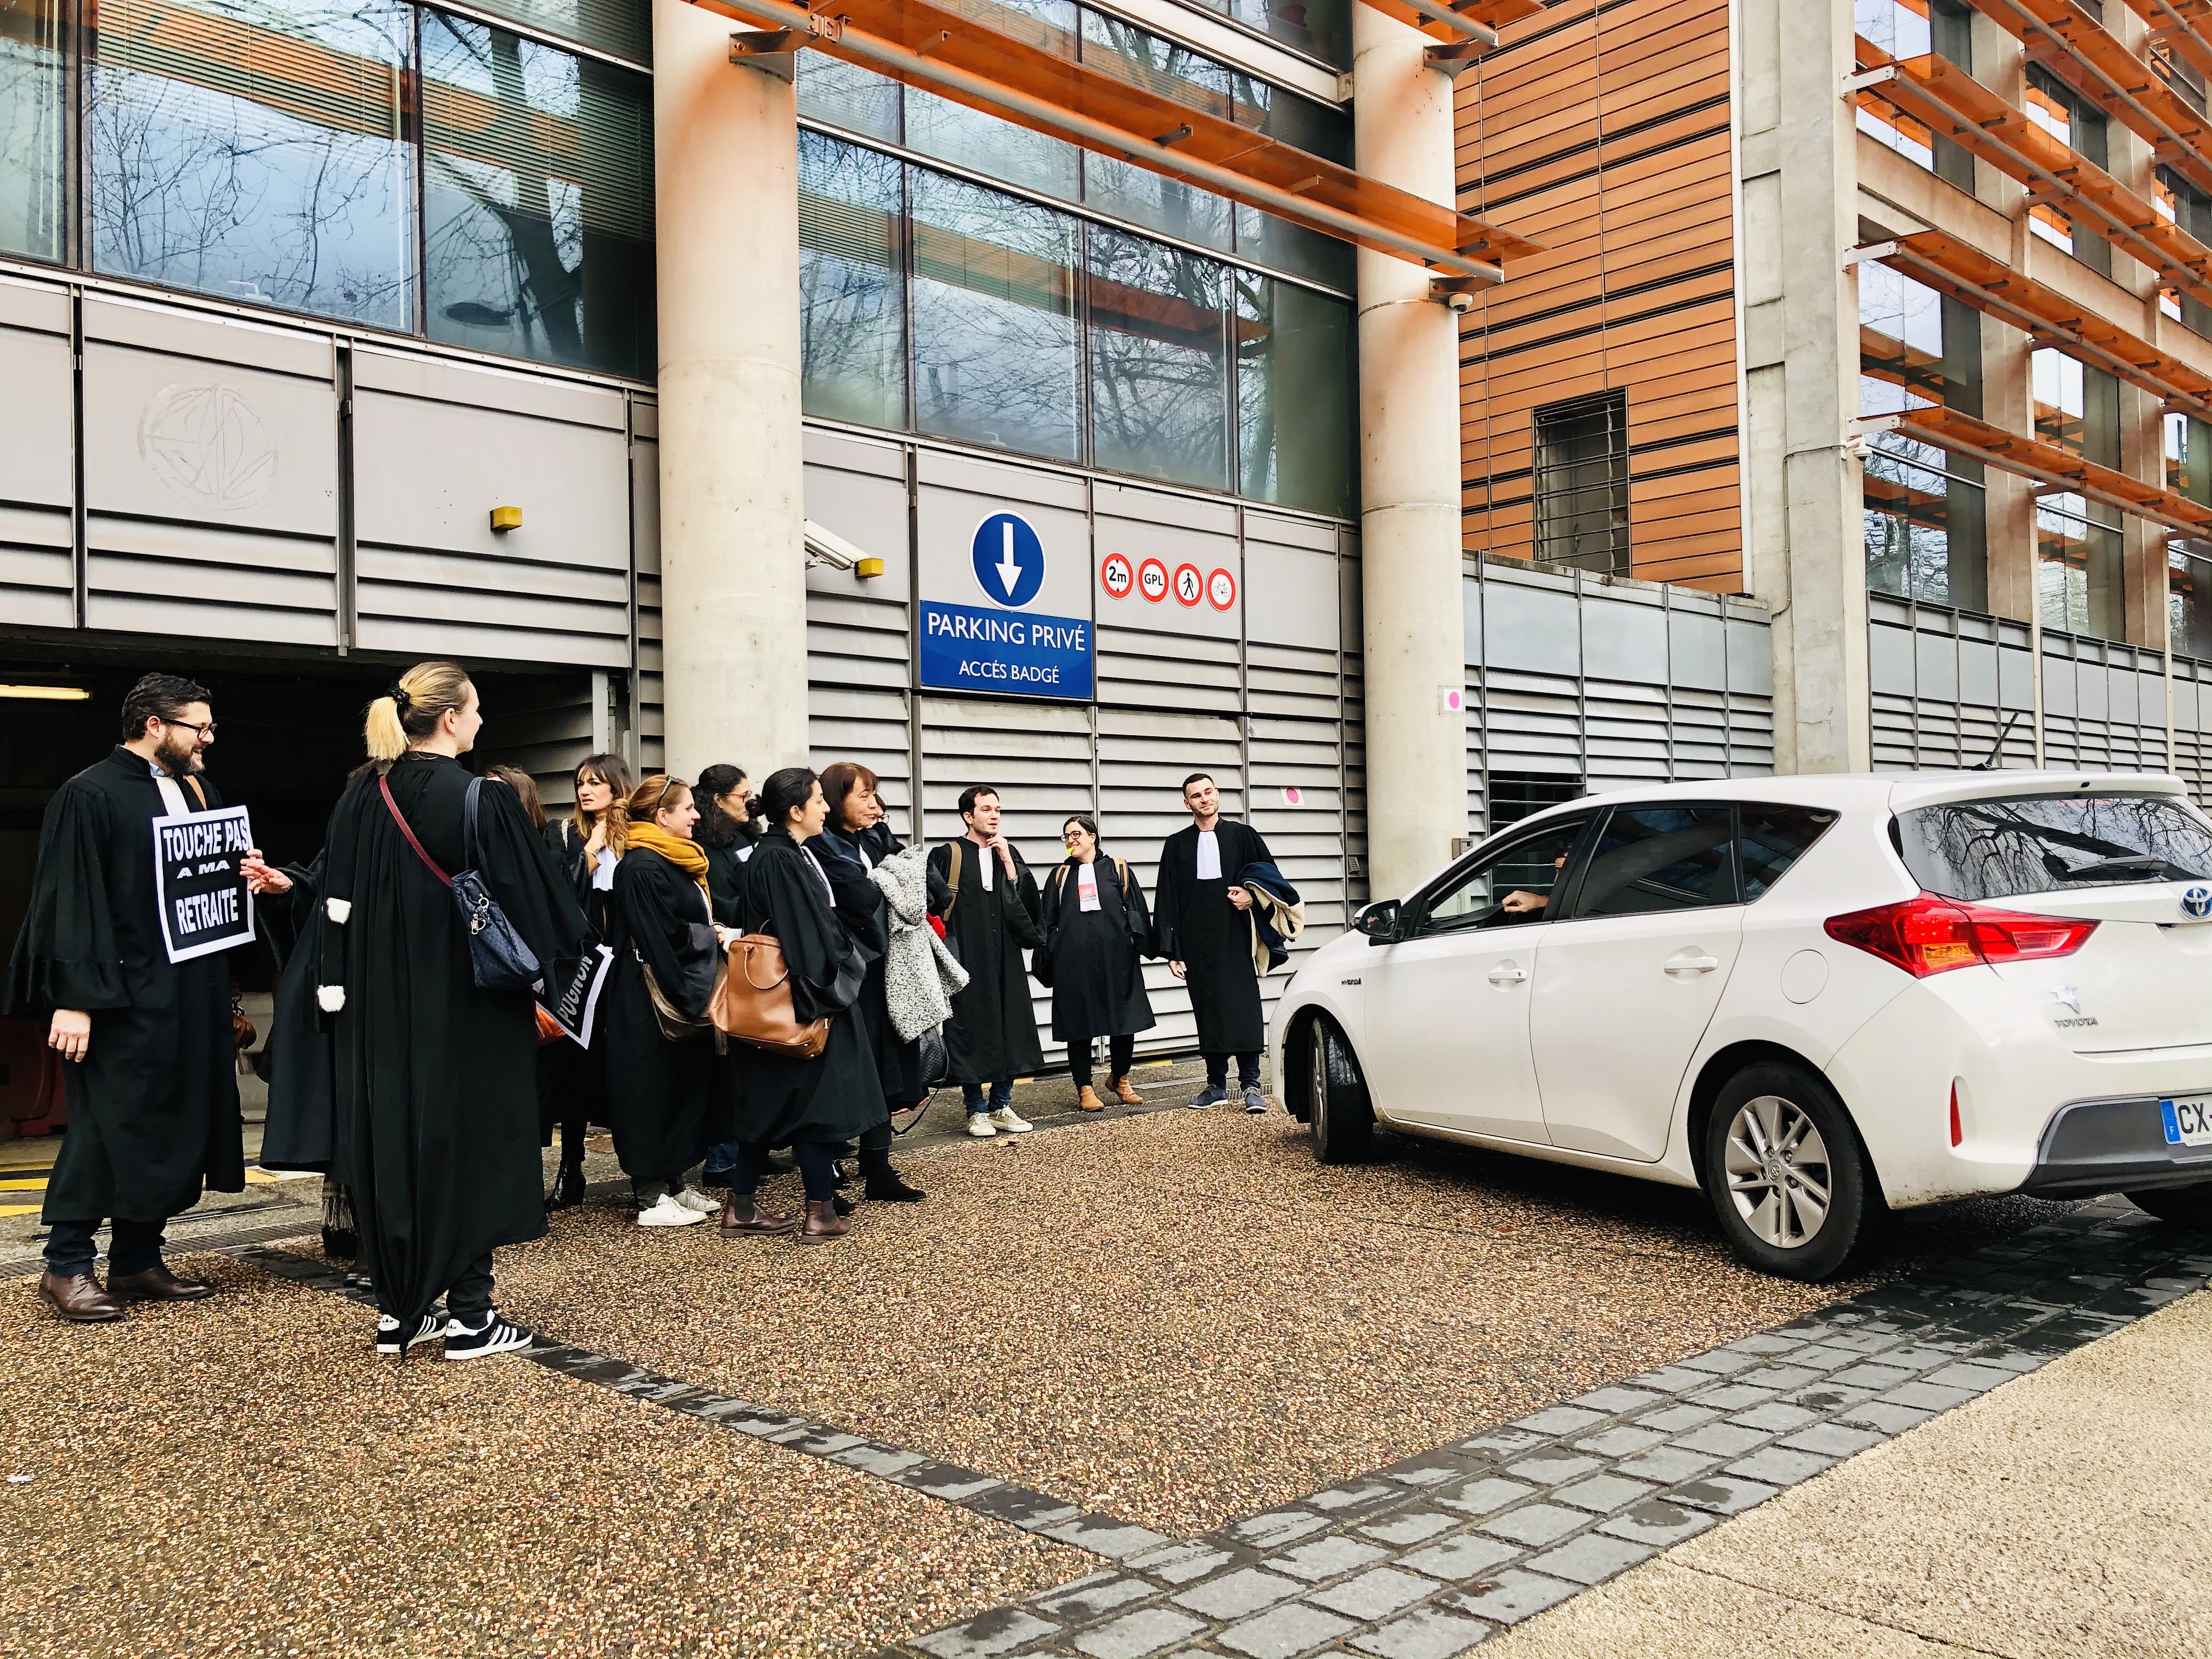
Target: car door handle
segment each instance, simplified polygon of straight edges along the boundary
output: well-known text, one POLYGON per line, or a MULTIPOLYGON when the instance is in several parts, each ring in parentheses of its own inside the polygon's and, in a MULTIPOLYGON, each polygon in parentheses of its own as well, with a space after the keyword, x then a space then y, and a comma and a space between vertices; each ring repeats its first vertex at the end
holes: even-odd
POLYGON ((1721 964, 1717 957, 1692 948, 1678 952, 1662 963, 1663 970, 1670 975, 1680 975, 1692 973, 1707 973, 1717 969, 1721 964))
POLYGON ((1510 961, 1503 961, 1495 964, 1489 969, 1486 976, 1492 984, 1502 987, 1526 981, 1528 972, 1510 961))

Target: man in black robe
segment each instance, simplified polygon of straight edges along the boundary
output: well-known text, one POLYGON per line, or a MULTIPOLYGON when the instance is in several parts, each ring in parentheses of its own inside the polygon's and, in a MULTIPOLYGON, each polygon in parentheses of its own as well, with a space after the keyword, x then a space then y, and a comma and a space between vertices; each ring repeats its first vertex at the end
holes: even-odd
POLYGON ((1246 823, 1222 817, 1217 787, 1209 775, 1195 773, 1183 781, 1183 800, 1194 822, 1167 840, 1161 849, 1155 908, 1156 951, 1188 986, 1206 1078, 1206 1087, 1188 1105, 1200 1109, 1227 1102, 1227 1060, 1236 1055, 1244 1109, 1255 1115, 1267 1109, 1259 1085, 1259 1057, 1267 1040, 1249 914, 1254 899, 1236 877, 1252 864, 1272 864, 1273 857, 1261 836, 1246 823))
POLYGON ((929 860, 933 893, 943 890, 950 895, 940 910, 948 943, 970 975, 969 986, 953 995, 945 1039, 951 1078, 962 1084, 970 1135, 992 1139, 1001 1130, 1023 1133, 1033 1127, 1013 1111, 1011 1103, 1013 1078, 1037 1070, 1043 1061, 1022 949, 1042 945, 1037 887, 1021 854, 1001 833, 1000 792, 979 784, 963 791, 958 803, 968 834, 933 849, 929 860))
POLYGON ((46 809, 30 902, 10 964, 4 1007, 8 1015, 49 1020, 49 1045, 62 1054, 70 1124, 44 1200, 42 1220, 50 1230, 40 1297, 68 1320, 88 1322, 121 1319, 126 1298, 192 1300, 212 1293, 210 1286, 177 1279, 161 1258, 167 1219, 194 1206, 203 1190, 242 1191, 244 1166, 226 951, 171 963, 157 911, 151 820, 219 808, 221 798, 202 775, 202 754, 215 737, 208 691, 188 680, 159 673, 141 678, 122 706, 123 741, 108 757, 64 784, 46 809), (94 1278, 95 1230, 113 1220, 107 1285, 94 1278))

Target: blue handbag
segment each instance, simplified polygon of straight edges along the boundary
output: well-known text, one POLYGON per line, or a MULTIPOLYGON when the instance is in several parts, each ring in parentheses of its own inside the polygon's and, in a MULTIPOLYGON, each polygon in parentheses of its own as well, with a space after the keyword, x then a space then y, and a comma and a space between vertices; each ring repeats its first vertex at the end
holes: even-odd
POLYGON ((450 878, 422 846, 392 799, 386 779, 380 778, 379 787, 389 811, 418 858, 450 890, 467 940, 473 981, 478 989, 497 993, 542 989, 543 970, 533 951, 514 927, 487 889, 477 868, 478 795, 485 780, 473 778, 466 787, 464 814, 464 854, 471 867, 450 878))

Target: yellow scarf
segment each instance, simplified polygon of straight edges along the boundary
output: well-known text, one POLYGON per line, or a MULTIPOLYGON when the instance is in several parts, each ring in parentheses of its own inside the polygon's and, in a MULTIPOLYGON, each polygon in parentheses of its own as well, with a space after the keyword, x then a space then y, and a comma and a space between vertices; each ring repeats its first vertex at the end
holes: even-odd
POLYGON ((705 849, 696 842, 672 836, 653 822, 630 823, 626 850, 644 849, 656 854, 690 875, 712 903, 707 878, 708 861, 705 849))

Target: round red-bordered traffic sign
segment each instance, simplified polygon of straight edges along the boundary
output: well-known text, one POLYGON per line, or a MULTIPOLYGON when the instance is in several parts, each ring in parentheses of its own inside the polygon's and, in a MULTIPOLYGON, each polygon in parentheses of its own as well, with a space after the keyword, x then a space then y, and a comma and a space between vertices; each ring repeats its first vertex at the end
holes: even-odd
POLYGON ((1206 596, 1210 604, 1218 611, 1227 612, 1234 607, 1237 596, 1236 578, 1224 568, 1217 567, 1208 575, 1206 586, 1206 596))
POLYGON ((1107 556, 1100 566, 1100 582, 1110 597, 1117 599, 1127 597, 1133 586, 1134 577, 1130 561, 1126 555, 1115 551, 1107 556))
POLYGON ((1195 565, 1187 562, 1176 566, 1173 579, 1173 592, 1179 604, 1186 607, 1195 607, 1200 601, 1204 594, 1205 581, 1195 565))
POLYGON ((1170 586, 1168 571, 1164 562, 1157 557, 1147 557, 1139 566, 1136 576, 1137 590, 1146 601, 1158 603, 1165 598, 1170 586))

